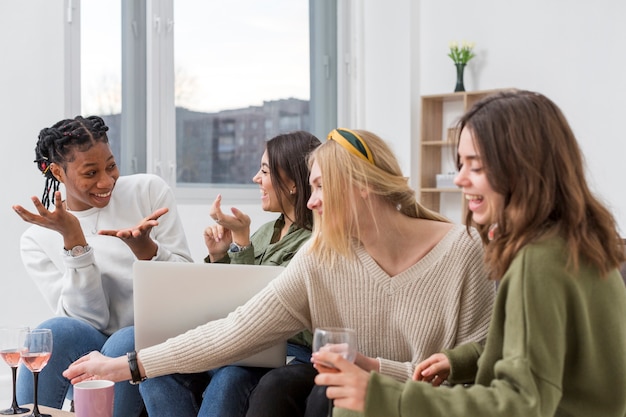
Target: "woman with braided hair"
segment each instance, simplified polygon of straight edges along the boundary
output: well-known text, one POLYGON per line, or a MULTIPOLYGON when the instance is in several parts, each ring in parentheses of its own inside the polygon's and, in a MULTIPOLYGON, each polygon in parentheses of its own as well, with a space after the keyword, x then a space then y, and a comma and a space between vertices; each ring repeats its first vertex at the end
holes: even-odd
MULTIPOLYGON (((69 364, 90 351, 97 350, 108 356, 117 356, 133 349, 133 307, 132 264, 137 260, 175 261, 192 262, 187 243, 171 189, 157 176, 145 174, 121 176, 110 148, 106 132, 108 128, 99 116, 85 117, 77 116, 41 130, 35 151, 37 167, 47 179, 42 198, 32 197, 36 212, 31 212, 18 205, 12 207, 22 219, 33 224, 21 237, 21 254, 25 267, 56 316, 42 323, 39 327, 52 329, 55 347, 51 359, 40 375, 38 398, 40 404, 61 409, 71 384, 62 374, 69 364), (65 190, 65 200, 59 188, 61 182, 65 190)), ((137 386, 116 383, 114 416, 123 417, 140 415, 143 405, 137 386)), ((33 402, 33 385, 29 372, 19 372, 17 394, 20 403, 33 402)))

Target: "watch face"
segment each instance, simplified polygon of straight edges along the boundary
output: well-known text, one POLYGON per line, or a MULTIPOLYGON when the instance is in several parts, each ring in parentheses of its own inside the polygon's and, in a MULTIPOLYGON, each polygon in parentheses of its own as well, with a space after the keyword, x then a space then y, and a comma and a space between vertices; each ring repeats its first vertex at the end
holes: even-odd
POLYGON ((229 249, 230 252, 235 253, 240 251, 241 249, 237 244, 233 243, 231 243, 229 249))
POLYGON ((81 255, 87 252, 88 248, 88 246, 76 246, 72 248, 71 252, 71 256, 76 257, 81 255))

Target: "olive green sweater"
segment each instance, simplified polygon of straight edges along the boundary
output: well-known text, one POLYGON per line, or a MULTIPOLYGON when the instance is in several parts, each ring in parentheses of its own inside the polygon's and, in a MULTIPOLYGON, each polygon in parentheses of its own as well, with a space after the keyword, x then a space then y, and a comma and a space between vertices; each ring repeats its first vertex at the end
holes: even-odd
MULTIPOLYGON (((246 264, 287 266, 298 250, 311 236, 311 231, 304 228, 299 227, 295 224, 291 224, 286 235, 279 240, 280 233, 285 224, 284 217, 282 213, 279 218, 275 221, 263 224, 250 238, 251 245, 239 252, 233 253, 230 252, 216 263, 246 264)), ((305 330, 288 339, 288 342, 309 347, 312 347, 312 334, 309 330, 305 330)), ((210 263, 210 257, 207 256, 204 261, 210 263)))
MULTIPOLYGON (((475 386, 468 388, 461 386, 435 388, 424 382, 398 382, 374 373, 368 387, 365 416, 404 417, 428 416, 533 417, 622 417, 626 416, 626 289, 617 269, 604 279, 600 278, 597 270, 583 263, 577 273, 565 268, 567 254, 562 239, 554 238, 523 248, 514 260, 501 282, 484 351, 479 360, 475 386)), ((451 362, 453 374, 463 375, 462 358, 461 349, 447 352, 451 362)), ((335 409, 334 417, 358 416, 362 414, 335 409)))
MULTIPOLYGON (((251 245, 247 248, 239 252, 235 253, 228 252, 226 256, 215 262, 220 263, 270 265, 287 266, 297 251, 311 236, 311 231, 291 224, 286 235, 279 240, 280 233, 285 224, 284 215, 281 215, 276 221, 265 223, 250 237, 251 245)), ((210 262, 208 255, 204 262, 210 262)))

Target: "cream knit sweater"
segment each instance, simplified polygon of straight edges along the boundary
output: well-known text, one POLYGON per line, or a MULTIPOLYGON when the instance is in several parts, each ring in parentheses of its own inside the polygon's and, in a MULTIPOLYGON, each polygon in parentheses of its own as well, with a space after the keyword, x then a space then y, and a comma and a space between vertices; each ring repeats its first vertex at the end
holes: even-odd
POLYGON ((388 276, 361 246, 355 246, 355 259, 344 259, 332 269, 320 264, 308 250, 308 243, 301 248, 284 272, 248 302, 223 319, 207 323, 158 345, 140 351, 139 356, 149 378, 167 374, 200 372, 231 363, 269 347, 280 340, 285 340, 304 329, 312 330, 317 327, 350 327, 356 330, 358 337, 358 350, 366 356, 379 358, 380 372, 399 380, 410 378, 416 364, 431 354, 470 341, 482 341, 486 336, 491 314, 495 291, 493 282, 487 280, 483 265, 482 246, 477 234, 468 235, 464 226, 455 226, 425 257, 408 269, 394 277, 388 276))

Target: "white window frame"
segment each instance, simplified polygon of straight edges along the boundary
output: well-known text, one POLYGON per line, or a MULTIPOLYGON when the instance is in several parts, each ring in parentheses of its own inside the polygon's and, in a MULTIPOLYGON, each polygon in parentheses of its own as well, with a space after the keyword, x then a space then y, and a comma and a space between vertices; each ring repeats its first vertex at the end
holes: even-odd
MULTIPOLYGON (((258 191, 254 185, 226 185, 186 184, 180 187, 176 182, 176 127, 174 93, 174 0, 122 0, 123 13, 122 32, 122 84, 123 88, 122 135, 122 174, 149 172, 160 176, 174 189, 178 204, 206 204, 218 193, 235 204, 258 202, 258 191)), ((337 60, 338 34, 337 30, 338 0, 309 0, 311 64, 311 131, 322 140, 331 129, 337 126, 338 114, 338 84, 346 65, 337 60)), ((68 0, 68 14, 73 9, 79 20, 80 0, 68 0)), ((80 66, 80 42, 71 45, 76 65, 80 66)), ((344 16, 350 13, 344 4, 341 8, 344 16)), ((80 94, 76 100, 80 109, 80 94)))

